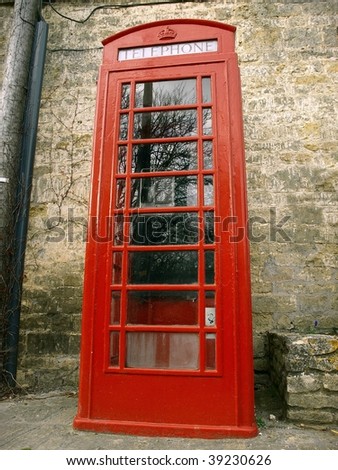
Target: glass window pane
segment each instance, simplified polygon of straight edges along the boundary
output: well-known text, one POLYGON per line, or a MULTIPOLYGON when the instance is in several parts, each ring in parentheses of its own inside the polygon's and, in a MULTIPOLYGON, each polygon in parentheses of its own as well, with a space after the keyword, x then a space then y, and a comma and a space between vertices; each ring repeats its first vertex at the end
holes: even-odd
POLYGON ((136 84, 135 93, 135 108, 149 107, 153 106, 153 82, 146 82, 144 83, 140 83, 136 84))
POLYGON ((217 334, 209 333, 205 335, 205 369, 208 370, 215 370, 216 368, 216 335, 217 334))
POLYGON ((211 81, 210 77, 206 77, 202 78, 202 101, 203 103, 207 103, 211 102, 211 81))
POLYGON ((206 251, 205 254, 205 283, 208 284, 213 284, 214 282, 214 251, 206 251))
POLYGON ((159 138, 178 137, 195 136, 197 132, 197 110, 174 110, 172 111, 162 111, 139 113, 135 113, 134 118, 134 138, 139 139, 159 138))
POLYGON ((204 213, 204 243, 206 244, 210 244, 214 243, 214 213, 213 211, 209 211, 204 213))
POLYGON ((127 324, 154 325, 198 325, 198 293, 194 291, 132 291, 128 292, 127 307, 127 324))
POLYGON ((114 252, 113 255, 112 275, 112 280, 113 284, 121 284, 122 276, 122 252, 114 252))
POLYGON ((130 84, 124 84, 122 85, 121 96, 121 109, 128 109, 130 105, 130 84))
POLYGON ((175 206, 195 206, 197 203, 197 177, 193 176, 187 176, 183 177, 175 177, 175 206))
POLYGON ((118 149, 118 154, 117 169, 117 173, 125 173, 126 171, 127 151, 127 146, 119 146, 118 149))
POLYGON ((111 332, 110 335, 110 366, 116 367, 119 366, 119 332, 111 332))
POLYGON ((120 117, 120 131, 119 136, 120 140, 126 140, 128 136, 128 126, 129 118, 128 114, 121 114, 120 117))
POLYGON ((142 144, 133 146, 132 172, 137 172, 174 171, 180 171, 197 169, 197 142, 172 142, 174 143, 154 144, 142 144))
POLYGON ((118 246, 123 244, 123 224, 124 218, 123 214, 119 214, 114 216, 114 234, 113 243, 118 246))
POLYGON ((118 208, 123 208, 125 204, 125 179, 117 179, 116 182, 116 194, 115 207, 118 208))
POLYGON ((168 369, 179 370, 198 370, 199 366, 199 335, 194 333, 146 332, 127 332, 126 350, 126 367, 131 368, 168 369))
POLYGON ((212 169, 213 167, 213 145, 212 141, 204 141, 203 144, 203 162, 204 169, 212 169))
POLYGON ((197 283, 198 275, 198 255, 197 251, 150 251, 146 252, 133 252, 129 253, 129 284, 192 284, 197 283))
POLYGON ((130 227, 130 245, 165 245, 188 244, 196 244, 198 241, 198 213, 164 213, 158 214, 140 214, 132 215, 130 227))
POLYGON ((112 292, 111 301, 111 317, 110 321, 112 325, 120 324, 120 316, 121 296, 121 292, 119 291, 114 291, 112 292))
POLYGON ((132 182, 131 207, 164 207, 187 206, 196 206, 197 202, 197 176, 183 176, 181 177, 165 177, 141 178, 133 179, 132 182))
POLYGON ((196 103, 196 79, 185 79, 181 80, 176 80, 140 83, 136 84, 135 103, 136 108, 156 106, 168 106, 184 104, 192 104, 196 103))
POLYGON ((203 109, 203 135, 211 135, 212 133, 212 121, 211 108, 205 108, 207 109, 203 109))
POLYGON ((213 181, 213 176, 207 175, 209 176, 204 176, 204 205, 209 206, 214 204, 214 200, 213 181))

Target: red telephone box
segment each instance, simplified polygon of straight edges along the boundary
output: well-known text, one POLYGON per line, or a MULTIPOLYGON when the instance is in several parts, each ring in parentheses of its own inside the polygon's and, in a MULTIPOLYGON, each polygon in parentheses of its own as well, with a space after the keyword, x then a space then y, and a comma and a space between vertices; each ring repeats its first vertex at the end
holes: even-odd
POLYGON ((79 410, 73 424, 78 429, 139 434, 200 437, 253 436, 257 433, 254 416, 251 309, 244 157, 239 70, 234 49, 235 27, 209 21, 183 19, 157 22, 132 28, 104 40, 104 55, 99 78, 92 176, 92 188, 85 271, 80 378, 79 410))

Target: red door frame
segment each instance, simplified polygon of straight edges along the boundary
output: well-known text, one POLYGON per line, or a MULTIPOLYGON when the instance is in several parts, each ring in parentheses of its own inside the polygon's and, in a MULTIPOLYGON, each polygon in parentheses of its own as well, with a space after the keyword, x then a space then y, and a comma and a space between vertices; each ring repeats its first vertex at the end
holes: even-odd
MULTIPOLYGON (((247 211, 244 150, 239 71, 234 46, 235 27, 205 20, 170 20, 141 25, 110 37, 104 41, 103 63, 100 70, 98 89, 89 219, 85 266, 80 373, 79 408, 73 426, 81 429, 151 435, 170 435, 212 438, 230 436, 252 437, 258 433, 254 418, 252 336, 249 256, 247 234, 247 211), (217 126, 214 136, 216 161, 215 171, 195 171, 198 179, 210 173, 215 177, 215 201, 217 221, 215 228, 216 271, 215 278, 218 316, 222 317, 217 329, 222 338, 218 343, 219 362, 215 372, 136 370, 123 369, 124 352, 121 348, 121 368, 115 371, 106 366, 107 346, 103 339, 107 332, 110 298, 112 243, 111 199, 115 186, 113 179, 112 156, 118 140, 116 121, 118 114, 118 84, 127 81, 166 79, 206 75, 214 77, 212 110, 217 126), (209 52, 118 61, 118 50, 139 47, 158 47, 162 45, 217 40, 218 52, 209 52), (205 402, 215 401, 209 408, 205 402)), ((162 286, 151 285, 151 290, 161 290, 162 286)), ((185 245, 173 249, 190 249, 185 245)), ((190 328, 186 327, 179 331, 190 332, 190 328)), ((214 330, 204 327, 202 333, 214 330)))

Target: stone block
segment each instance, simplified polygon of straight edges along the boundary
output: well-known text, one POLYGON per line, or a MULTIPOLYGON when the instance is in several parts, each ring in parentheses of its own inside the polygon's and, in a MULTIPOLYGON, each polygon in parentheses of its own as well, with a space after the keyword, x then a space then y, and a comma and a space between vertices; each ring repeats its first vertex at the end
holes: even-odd
POLYGON ((311 369, 313 369, 325 372, 337 372, 338 370, 338 354, 333 354, 335 355, 323 356, 312 356, 309 358, 308 365, 311 369))
POLYGON ((321 224, 323 219, 323 212, 322 208, 318 207, 312 207, 302 205, 304 206, 297 206, 293 208, 292 218, 298 222, 296 223, 308 225, 317 224, 321 224))
POLYGON ((338 350, 338 339, 328 335, 310 335, 307 340, 309 345, 309 353, 311 354, 318 355, 329 354, 334 352, 338 350))
POLYGON ((287 376, 287 392, 292 393, 304 393, 317 391, 321 388, 321 384, 320 380, 312 375, 298 375, 294 376, 287 376))
POLYGON ((287 393, 287 404, 290 406, 294 406, 309 409, 333 408, 338 409, 338 394, 334 394, 332 393, 328 394, 320 393, 287 393))
POLYGON ((338 393, 338 371, 337 373, 333 375, 329 374, 325 374, 323 377, 323 388, 331 391, 337 391, 338 393))
POLYGON ((268 360, 267 358, 254 358, 254 370, 257 372, 264 372, 268 371, 269 367, 268 360))
POLYGON ((313 423, 330 423, 334 422, 335 418, 333 413, 329 411, 317 410, 300 409, 296 408, 290 407, 287 409, 286 416, 287 418, 293 421, 297 421, 313 423))
POLYGON ((79 354, 80 350, 80 336, 78 333, 77 335, 73 334, 69 336, 69 354, 79 354))
POLYGON ((69 350, 69 335, 56 332, 45 333, 39 332, 33 333, 27 333, 27 352, 34 355, 47 354, 53 354, 59 352, 66 354, 68 354, 69 350))
POLYGON ((294 356, 290 354, 285 359, 285 369, 287 372, 294 373, 301 373, 308 368, 308 359, 298 355, 294 355, 294 356))
POLYGON ((331 299, 329 292, 318 294, 313 294, 312 292, 304 294, 302 293, 297 296, 297 306, 300 312, 303 312, 317 316, 321 314, 324 311, 328 311, 331 299))
POLYGON ((55 356, 48 364, 42 365, 38 363, 31 362, 31 366, 24 369, 20 369, 18 372, 17 380, 20 385, 26 388, 27 387, 34 391, 48 391, 60 389, 67 390, 75 390, 78 386, 78 356, 55 356))
POLYGON ((54 313, 49 314, 35 313, 30 314, 22 315, 21 320, 21 329, 28 331, 33 331, 39 329, 43 330, 60 331, 60 330, 67 331, 72 331, 74 327, 74 320, 71 316, 62 314, 54 313))
POLYGON ((257 334, 255 335, 254 336, 253 342, 254 352, 254 356, 258 358, 259 357, 265 357, 266 355, 266 344, 267 340, 266 338, 266 334, 257 334))
POLYGON ((338 339, 334 336, 322 334, 304 335, 295 335, 289 334, 288 341, 289 353, 295 355, 309 355, 313 356, 318 355, 318 356, 328 354, 335 352, 338 348, 338 339))

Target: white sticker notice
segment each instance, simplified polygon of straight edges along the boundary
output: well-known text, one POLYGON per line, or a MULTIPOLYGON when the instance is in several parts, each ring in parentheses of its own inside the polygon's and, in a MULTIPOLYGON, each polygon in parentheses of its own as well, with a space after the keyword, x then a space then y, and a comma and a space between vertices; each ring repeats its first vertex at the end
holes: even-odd
POLYGON ((214 326, 216 321, 215 314, 215 307, 206 307, 205 310, 205 325, 208 326, 214 326))

